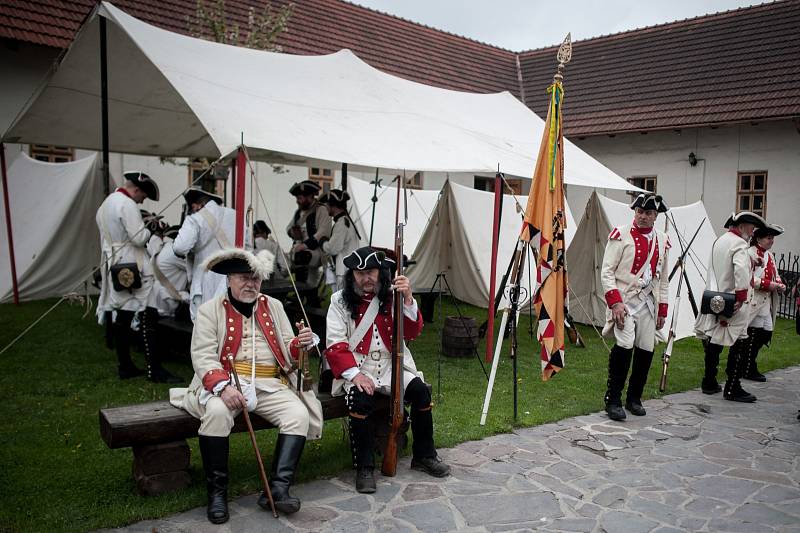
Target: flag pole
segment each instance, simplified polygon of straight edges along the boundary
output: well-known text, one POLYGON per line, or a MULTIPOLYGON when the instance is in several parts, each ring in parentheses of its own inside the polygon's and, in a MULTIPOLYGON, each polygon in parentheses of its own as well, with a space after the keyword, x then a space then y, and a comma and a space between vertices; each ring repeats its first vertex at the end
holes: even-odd
POLYGON ((503 197, 501 177, 498 164, 498 171, 495 177, 494 184, 494 212, 492 234, 492 243, 490 265, 490 277, 488 317, 486 337, 486 351, 485 360, 487 363, 492 360, 493 348, 492 344, 493 340, 495 315, 497 311, 495 302, 496 298, 496 273, 500 223, 502 214, 502 201, 503 197))

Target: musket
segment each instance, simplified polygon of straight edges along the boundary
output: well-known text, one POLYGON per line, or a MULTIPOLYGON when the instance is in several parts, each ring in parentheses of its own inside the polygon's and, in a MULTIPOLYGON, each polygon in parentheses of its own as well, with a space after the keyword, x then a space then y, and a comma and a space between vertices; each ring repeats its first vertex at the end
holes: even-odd
MULTIPOLYGON (((672 217, 671 221, 678 238, 678 242, 682 252, 680 257, 669 276, 668 280, 671 281, 671 280, 679 265, 680 265, 682 276, 687 286, 688 297, 691 305, 694 316, 696 317, 698 313, 698 308, 694 296, 684 265, 685 259, 691 248, 692 243, 697 236, 702 226, 705 222, 706 218, 702 220, 688 244, 684 249, 683 242, 684 240, 681 236, 673 217, 672 217)), ((671 217, 667 216, 667 220, 669 221, 671 217)))
MULTIPOLYGON (((404 296, 395 289, 393 293, 393 325, 391 355, 390 427, 381 469, 382 474, 389 477, 395 476, 397 464, 397 438, 404 420, 403 393, 403 379, 404 339, 403 323, 404 317, 404 296)), ((404 223, 400 221, 400 205, 401 183, 402 179, 398 176, 396 216, 396 222, 395 245, 394 249, 398 276, 403 275, 403 231, 404 223)))
MULTIPOLYGON (((248 431, 250 438, 257 460, 259 472, 264 489, 274 517, 278 519, 278 514, 276 510, 260 451, 256 439, 255 434, 246 405, 242 412, 248 431)), ((236 388, 241 394, 243 394, 238 375, 233 362, 234 357, 231 355, 226 356, 230 363, 233 376, 236 388)))
MULTIPOLYGON (((313 378, 310 373, 309 366, 309 361, 308 348, 302 345, 298 348, 298 359, 296 365, 296 392, 299 397, 302 397, 303 392, 310 391, 313 385, 313 378)), ((298 325, 300 330, 305 327, 305 322, 302 318, 298 325)))

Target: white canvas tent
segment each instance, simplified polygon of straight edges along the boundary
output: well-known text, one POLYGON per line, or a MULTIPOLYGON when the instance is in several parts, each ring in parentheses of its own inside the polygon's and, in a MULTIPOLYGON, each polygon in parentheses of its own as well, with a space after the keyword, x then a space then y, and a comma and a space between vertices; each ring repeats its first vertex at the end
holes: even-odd
MULTIPOLYGON (((12 156, 8 169, 8 190, 11 201, 11 213, 17 275, 21 300, 31 300, 63 295, 75 289, 77 284, 84 280, 100 260, 99 237, 94 231, 96 210, 102 199, 101 175, 98 171, 98 158, 94 156, 69 163, 46 163, 32 159, 22 151, 12 156)), ((0 301, 9 301, 13 295, 5 217, 3 217, 0 252, 0 301)))
MULTIPOLYGON (((232 154, 243 141, 251 157, 278 163, 318 166, 319 162, 347 162, 353 170, 371 168, 434 171, 493 172, 499 169, 507 174, 531 177, 543 129, 543 121, 509 93, 475 94, 430 87, 387 74, 369 66, 347 49, 327 56, 302 56, 272 53, 214 43, 173 33, 147 24, 104 2, 89 16, 53 74, 3 136, 5 142, 34 142, 101 150, 99 18, 107 19, 110 151, 126 153, 171 156, 214 157, 232 154)), ((565 180, 568 184, 629 190, 632 186, 567 140, 565 144, 565 180)))
MULTIPOLYGON (((408 222, 404 229, 404 253, 411 258, 423 232, 435 210, 441 191, 407 189, 408 222)), ((381 183, 376 194, 375 214, 372 245, 390 249, 394 247, 395 234, 396 184, 388 183, 381 183)), ((348 182, 348 191, 351 197, 350 214, 362 238, 362 242, 366 245, 369 241, 372 218, 374 185, 361 180, 351 178, 348 182)))
MULTIPOLYGON (((570 298, 570 311, 575 321, 582 323, 592 323, 599 326, 605 323, 606 304, 600 278, 603 255, 608 236, 613 228, 631 224, 633 217, 632 212, 628 205, 593 193, 567 253, 567 265, 571 291, 570 298)), ((716 236, 702 201, 691 204, 671 208, 668 214, 674 221, 686 246, 701 222, 705 219, 686 259, 686 272, 698 306, 705 286, 706 270, 711 248, 716 236)), ((693 336, 694 317, 688 298, 688 293, 684 282, 681 305, 676 330, 676 339, 693 336)), ((670 223, 668 233, 672 247, 669 252, 669 267, 667 273, 671 272, 681 253, 678 234, 670 223)), ((671 322, 678 285, 678 277, 674 276, 670 284, 670 303, 665 332, 671 322)), ((664 231, 665 217, 662 213, 657 219, 655 227, 664 231)))
MULTIPOLYGON (((428 225, 420 238, 416 252, 412 258, 416 263, 409 268, 408 275, 416 288, 431 288, 439 273, 444 272, 454 297, 480 307, 488 307, 491 258, 494 194, 448 182, 443 189, 441 197, 428 225)), ((498 247, 496 282, 500 281, 512 257, 522 225, 522 215, 527 202, 527 196, 504 195, 503 209, 498 247)), ((568 246, 575 232, 575 223, 568 205, 566 238, 568 246)), ((521 286, 529 292, 529 279, 528 272, 531 256, 526 257, 525 273, 521 279, 521 286)), ((527 297, 519 303, 526 304, 527 297)))

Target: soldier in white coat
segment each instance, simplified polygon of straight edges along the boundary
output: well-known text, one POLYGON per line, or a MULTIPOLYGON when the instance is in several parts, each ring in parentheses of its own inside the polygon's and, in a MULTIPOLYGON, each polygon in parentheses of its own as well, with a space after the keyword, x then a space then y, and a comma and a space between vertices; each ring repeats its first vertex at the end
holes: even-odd
POLYGON ((330 284, 333 292, 343 289, 344 276, 347 270, 343 259, 353 251, 360 247, 360 236, 347 210, 347 203, 350 199, 348 192, 337 189, 333 189, 328 193, 322 196, 319 200, 321 204, 326 205, 333 222, 333 226, 330 236, 324 236, 319 240, 321 249, 330 259, 326 268, 326 273, 331 272, 334 283, 330 284))
POLYGON ((642 416, 646 414, 641 398, 651 364, 658 330, 662 330, 668 311, 668 277, 667 268, 670 243, 666 235, 654 227, 657 215, 669 209, 659 195, 640 194, 629 207, 635 211, 633 224, 612 230, 609 236, 603 259, 601 278, 608 309, 606 313, 607 322, 603 332, 606 336, 613 331, 616 342, 609 355, 607 391, 605 395, 606 410, 611 420, 623 420, 627 417, 620 400, 632 359, 632 369, 627 391, 625 406, 633 415, 642 416))
POLYGON ((326 208, 318 202, 316 197, 320 190, 320 185, 310 180, 305 180, 293 185, 290 189, 290 194, 294 196, 298 207, 287 227, 287 234, 293 241, 290 257, 292 264, 292 269, 298 281, 305 282, 314 289, 305 290, 303 295, 310 307, 320 307, 318 287, 322 278, 322 265, 323 253, 319 246, 319 240, 330 235, 331 231, 331 219, 326 208))
POLYGON ((784 232, 783 228, 775 224, 770 224, 764 228, 755 230, 748 251, 754 269, 753 276, 753 292, 750 311, 751 317, 748 329, 748 341, 747 352, 741 356, 748 358, 748 365, 742 378, 763 383, 768 379, 759 371, 756 359, 761 348, 770 344, 779 302, 779 295, 786 291, 786 286, 779 275, 775 259, 770 250, 774 243, 774 238, 784 232))
POLYGON ((750 322, 750 301, 752 290, 752 265, 748 251, 748 242, 756 228, 766 227, 766 221, 755 213, 744 211, 730 216, 724 226, 727 230, 713 243, 706 281, 706 290, 735 294, 734 315, 730 318, 714 314, 699 314, 695 324, 695 334, 704 341, 705 357, 705 371, 701 386, 702 393, 713 394, 723 391, 716 379, 720 355, 726 345, 730 347, 726 369, 727 379, 723 395, 726 400, 751 403, 756 401, 756 397, 742 389, 740 381, 745 369, 742 363, 747 358, 738 356, 745 353, 744 346, 747 341, 747 328, 750 322))
POLYGON ((158 187, 153 179, 139 171, 124 172, 125 182, 105 199, 97 211, 96 221, 101 237, 101 293, 98 301, 97 314, 101 324, 113 312, 112 334, 118 361, 118 374, 121 380, 143 375, 143 371, 134 365, 130 356, 131 332, 130 327, 135 313, 144 310, 153 282, 153 275, 146 247, 152 232, 145 226, 138 206, 147 198, 156 201, 160 198, 158 187))
POLYGON ((212 272, 207 272, 203 267, 204 261, 213 254, 221 249, 234 247, 236 210, 222 206, 222 197, 196 187, 190 187, 183 195, 191 214, 185 219, 179 232, 173 243, 173 250, 176 256, 187 259, 187 268, 191 274, 190 285, 190 302, 189 307, 191 319, 195 321, 198 307, 203 303, 226 292, 226 277, 212 272))
MULTIPOLYGON (((191 355, 195 374, 188 389, 172 389, 170 401, 200 420, 199 443, 207 481, 208 498, 207 517, 213 523, 223 523, 229 519, 227 500, 229 435, 237 416, 244 408, 278 427, 279 432, 275 450, 271 457, 270 489, 277 510, 289 514, 299 511, 302 502, 289 493, 306 439, 320 439, 322 429, 322 408, 313 391, 297 386, 297 360, 300 349, 308 349, 320 340, 308 327, 301 327, 296 337, 282 305, 278 300, 260 293, 260 285, 272 272, 274 259, 271 253, 262 250, 257 256, 248 251, 233 248, 219 251, 208 258, 204 267, 226 278, 228 287, 224 293, 203 304, 199 309, 192 336, 191 355), (236 388, 232 369, 237 371, 244 395, 236 388)), ((267 497, 263 492, 257 503, 264 509, 269 509, 267 497)))

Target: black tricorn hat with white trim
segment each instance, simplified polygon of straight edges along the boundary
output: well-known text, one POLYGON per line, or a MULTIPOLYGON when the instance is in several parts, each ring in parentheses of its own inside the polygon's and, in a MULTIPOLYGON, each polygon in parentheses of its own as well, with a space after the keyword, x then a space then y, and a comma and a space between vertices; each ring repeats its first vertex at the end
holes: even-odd
POLYGON ((143 191, 146 195, 148 199, 155 201, 159 201, 159 189, 155 181, 146 174, 140 171, 128 171, 123 174, 124 179, 130 181, 143 191))
POLYGON ((785 231, 783 227, 779 225, 775 224, 767 224, 765 227, 756 229, 753 234, 753 238, 761 238, 769 236, 776 236, 781 235, 785 231))
POLYGON ((389 259, 383 251, 368 246, 364 246, 355 250, 343 259, 343 263, 348 269, 360 271, 385 267, 392 269, 396 263, 393 260, 389 259))
POLYGON ((767 222, 760 216, 750 211, 740 211, 742 212, 731 214, 723 226, 726 228, 743 223, 749 223, 754 225, 758 228, 764 228, 767 226, 767 222))
POLYGON ((322 188, 315 182, 310 180, 304 180, 296 183, 290 188, 289 193, 294 196, 303 195, 309 195, 316 196, 322 188))
POLYGON ((219 205, 223 205, 223 198, 218 195, 202 189, 201 187, 192 186, 182 193, 186 203, 190 205, 199 201, 203 198, 207 198, 214 201, 219 205))
POLYGON ((330 191, 319 198, 320 203, 345 209, 350 196, 347 192, 339 189, 331 189, 330 191))
POLYGON ((274 254, 266 250, 262 250, 256 254, 246 250, 238 248, 229 248, 220 250, 211 255, 204 263, 205 269, 223 275, 238 273, 254 273, 259 275, 263 279, 268 279, 274 270, 274 254))
POLYGON ((642 193, 638 195, 630 205, 631 210, 638 207, 644 210, 655 210, 659 213, 667 212, 669 209, 660 195, 642 193))

